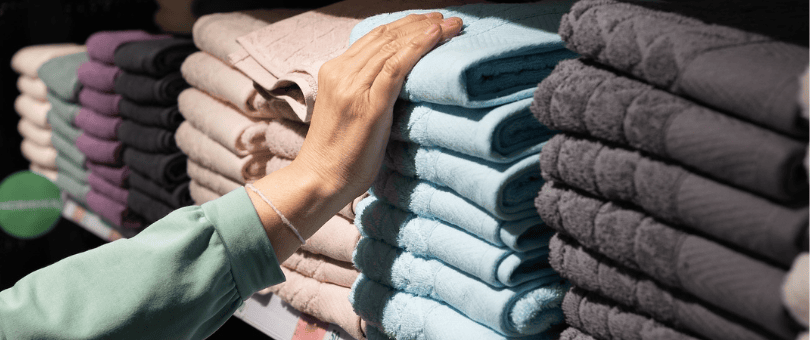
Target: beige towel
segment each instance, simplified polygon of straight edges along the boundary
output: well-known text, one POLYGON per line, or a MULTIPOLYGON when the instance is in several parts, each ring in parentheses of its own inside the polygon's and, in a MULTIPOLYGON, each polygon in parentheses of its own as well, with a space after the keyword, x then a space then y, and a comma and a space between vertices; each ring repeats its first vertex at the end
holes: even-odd
POLYGON ((306 241, 308 242, 299 249, 312 253, 326 256, 338 261, 347 262, 352 262, 352 254, 360 238, 360 234, 357 228, 347 219, 339 215, 335 215, 329 220, 312 236, 306 241))
POLYGON ((29 167, 29 169, 33 172, 37 173, 47 178, 53 182, 55 182, 58 175, 57 170, 55 169, 51 169, 43 167, 33 163, 31 163, 29 167))
POLYGON ((305 276, 281 266, 281 268, 286 278, 285 282, 269 287, 265 290, 260 291, 260 293, 273 293, 296 309, 312 316, 322 321, 338 325, 352 336, 359 340, 364 340, 365 336, 361 329, 361 319, 354 311, 349 301, 350 288, 322 282, 305 276))
POLYGON ((207 202, 217 199, 222 196, 203 186, 192 179, 189 183, 189 192, 191 197, 194 201, 196 205, 201 205, 207 202))
POLYGON ((38 78, 22 75, 18 79, 17 84, 17 88, 21 93, 44 102, 47 101, 47 87, 44 82, 38 78))
POLYGON ((276 171, 290 164, 292 161, 289 159, 278 157, 273 157, 267 162, 266 167, 266 171, 268 174, 276 171))
POLYGON ((196 18, 191 11, 191 5, 194 0, 156 0, 159 7, 154 16, 154 21, 162 30, 167 32, 188 34, 192 32, 192 28, 196 18))
POLYGON ((70 43, 59 44, 37 45, 25 47, 16 52, 12 57, 11 66, 17 73, 33 77, 37 77, 37 71, 39 67, 47 61, 55 57, 86 51, 86 47, 82 45, 78 45, 70 43))
POLYGON ((31 162, 41 167, 52 169, 56 169, 56 162, 57 150, 50 146, 42 146, 24 138, 21 144, 22 155, 31 162))
POLYGON ((236 182, 242 184, 262 178, 265 174, 266 163, 272 155, 268 152, 252 154, 242 157, 238 156, 197 129, 185 120, 176 131, 175 138, 178 146, 188 157, 201 165, 227 177, 236 182))
POLYGON ((296 158, 302 147, 308 131, 309 126, 303 123, 294 121, 278 119, 268 121, 264 132, 265 136, 265 147, 275 155, 285 158, 290 159, 296 158))
POLYGON ((351 262, 337 261, 328 257, 307 252, 299 249, 280 265, 303 275, 317 280, 321 282, 334 284, 345 287, 350 289, 360 272, 355 268, 351 262))
POLYGON ((783 287, 783 301, 789 313, 801 324, 805 327, 808 327, 808 265, 810 265, 808 261, 808 253, 801 253, 795 260, 790 271, 786 277, 783 287))
POLYGON ((21 95, 16 98, 14 105, 16 111, 22 118, 27 119, 41 128, 46 129, 50 129, 50 126, 47 120, 47 113, 50 109, 52 105, 48 102, 43 102, 26 95, 21 95))
POLYGON ((192 160, 188 158, 187 167, 187 171, 190 178, 198 184, 210 190, 219 196, 224 195, 238 188, 242 185, 227 178, 220 174, 208 169, 192 160))
POLYGON ((258 118, 278 118, 297 119, 295 114, 286 102, 272 97, 268 99, 258 94, 252 80, 239 71, 233 68, 224 62, 209 54, 201 51, 190 55, 181 66, 183 76, 189 84, 221 100, 231 103, 248 116, 258 118))
POLYGON ((52 133, 50 129, 44 129, 38 126, 34 123, 27 119, 21 118, 18 124, 18 130, 21 135, 24 139, 28 140, 40 146, 47 147, 52 147, 51 139, 52 133))

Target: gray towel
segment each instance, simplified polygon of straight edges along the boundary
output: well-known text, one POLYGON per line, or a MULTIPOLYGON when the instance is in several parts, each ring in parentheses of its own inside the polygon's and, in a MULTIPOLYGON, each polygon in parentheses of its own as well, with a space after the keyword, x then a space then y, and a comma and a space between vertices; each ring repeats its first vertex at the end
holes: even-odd
POLYGON ((630 4, 607 0, 586 0, 577 2, 562 20, 559 32, 569 49, 673 93, 692 98, 745 119, 791 135, 804 136, 808 135, 806 123, 800 122, 800 111, 795 99, 799 84, 798 79, 808 64, 808 49, 763 36, 720 25, 712 25, 676 14, 657 11, 630 4))
POLYGON ((543 188, 537 200, 539 213, 546 223, 559 231, 572 236, 582 245, 600 253, 626 267, 645 273, 665 286, 682 290, 716 307, 744 318, 784 338, 793 338, 797 333, 796 323, 784 312, 781 302, 781 285, 787 272, 698 236, 688 234, 663 224, 644 214, 606 201, 585 196, 571 190, 549 184, 543 188))
POLYGON ((540 122, 553 129, 588 135, 672 160, 722 181, 780 201, 798 201, 807 199, 808 189, 807 177, 802 168, 802 159, 806 144, 729 116, 645 84, 587 64, 582 60, 567 60, 561 62, 550 75, 538 85, 531 109, 540 122))
POLYGON ((563 234, 559 234, 551 240, 550 263, 562 276, 569 279, 574 285, 599 294, 642 314, 650 316, 663 323, 679 329, 685 329, 708 339, 723 340, 766 340, 774 338, 774 335, 767 333, 750 323, 706 305, 690 295, 667 289, 644 275, 626 268, 594 252, 587 250, 563 234))
POLYGON ((562 332, 560 336, 560 340, 596 340, 593 337, 580 331, 580 330, 573 327, 569 327, 569 328, 562 332))
POLYGON ((719 240, 739 246, 753 253, 768 257, 787 268, 806 243, 807 239, 808 211, 806 205, 799 208, 789 208, 694 174, 680 167, 666 164, 643 156, 636 152, 610 147, 600 142, 562 134, 550 139, 541 155, 541 168, 546 179, 558 181, 607 199, 628 202, 639 206, 649 214, 674 225, 678 225, 710 235, 719 240))

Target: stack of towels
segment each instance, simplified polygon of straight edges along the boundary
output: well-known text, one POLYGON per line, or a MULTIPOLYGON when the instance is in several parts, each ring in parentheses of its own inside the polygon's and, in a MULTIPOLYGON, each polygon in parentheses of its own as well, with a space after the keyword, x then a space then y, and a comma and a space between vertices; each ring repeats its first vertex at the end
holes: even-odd
POLYGON ((116 133, 124 148, 122 159, 124 164, 131 170, 127 180, 129 189, 125 202, 131 211, 143 217, 146 223, 151 223, 164 217, 176 209, 193 204, 189 191, 189 181, 186 169, 187 158, 179 149, 175 141, 175 132, 183 120, 177 105, 178 95, 189 86, 180 73, 180 66, 188 56, 197 50, 191 39, 173 38, 135 40, 120 44, 114 54, 114 65, 123 71, 114 80, 114 92, 122 96, 118 106, 121 118, 116 133))
MULTIPOLYGON (((553 270, 548 261, 548 243, 553 232, 537 215, 533 201, 542 184, 538 155, 554 132, 536 121, 529 110, 536 81, 544 79, 561 60, 575 57, 556 33, 562 15, 570 9, 570 1, 549 1, 536 4, 473 4, 439 10, 445 17, 458 16, 465 22, 463 33, 433 50, 419 61, 407 78, 394 111, 394 122, 382 170, 372 186, 370 196, 358 203, 355 223, 362 236, 353 255, 354 265, 362 272, 352 288, 351 301, 355 310, 368 324, 368 338, 417 339, 556 339, 564 321, 561 303, 570 285, 553 270)), ((378 26, 424 10, 377 15, 360 22, 351 33, 352 43, 378 26)))
POLYGON ((53 44, 51 45, 40 45, 25 47, 14 54, 11 61, 11 66, 20 76, 17 82, 17 87, 20 93, 15 102, 15 110, 20 116, 18 130, 23 138, 21 146, 22 155, 31 162, 30 170, 40 174, 55 182, 58 176, 57 171, 57 151, 51 142, 52 134, 52 129, 48 119, 48 113, 52 108, 49 98, 49 93, 46 83, 38 76, 38 71, 43 64, 56 57, 85 51, 83 46, 72 44, 53 44))
POLYGON ((808 66, 808 49, 729 27, 709 24, 688 17, 611 0, 581 0, 563 18, 559 32, 568 46, 584 58, 562 62, 537 88, 531 110, 542 124, 562 132, 544 146, 539 162, 546 182, 535 202, 543 221, 559 232, 551 241, 550 262, 573 285, 562 306, 570 329, 565 331, 563 339, 796 339, 807 327, 807 259, 794 259, 808 248, 807 174, 802 165, 807 146, 807 127, 796 100, 800 76, 808 66), (782 286, 801 287, 790 291, 804 299, 787 298, 799 312, 785 313, 782 286), (796 275, 786 275, 793 262, 796 275))

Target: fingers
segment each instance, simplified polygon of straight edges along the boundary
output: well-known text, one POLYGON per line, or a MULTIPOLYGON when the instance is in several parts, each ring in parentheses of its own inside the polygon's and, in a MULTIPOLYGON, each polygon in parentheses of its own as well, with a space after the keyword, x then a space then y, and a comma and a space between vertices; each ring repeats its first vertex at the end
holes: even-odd
POLYGON ((384 35, 392 30, 396 30, 408 24, 429 19, 437 19, 441 20, 444 16, 438 12, 430 12, 432 13, 420 14, 411 14, 403 18, 388 24, 379 26, 374 29, 353 43, 344 54, 347 56, 355 56, 357 53, 366 49, 368 44, 374 41, 381 39, 384 35))

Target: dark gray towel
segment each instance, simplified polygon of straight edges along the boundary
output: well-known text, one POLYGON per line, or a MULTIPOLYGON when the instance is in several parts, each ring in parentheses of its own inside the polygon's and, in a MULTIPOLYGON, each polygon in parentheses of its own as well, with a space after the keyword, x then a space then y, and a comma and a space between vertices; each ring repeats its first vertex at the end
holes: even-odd
POLYGON ((124 98, 120 101, 119 106, 120 114, 123 118, 137 122, 143 125, 165 128, 173 131, 177 129, 184 119, 179 110, 177 105, 167 106, 155 106, 138 104, 124 98))
POLYGON ((159 78, 153 78, 149 76, 124 72, 115 80, 115 89, 116 93, 120 94, 125 98, 140 104, 170 106, 176 104, 180 92, 189 87, 188 83, 184 80, 180 72, 178 71, 159 78))
POLYGON ((644 275, 626 268, 594 252, 588 250, 562 234, 557 234, 550 243, 551 252, 549 258, 553 267, 562 276, 571 280, 574 285, 601 295, 642 314, 650 316, 663 323, 679 329, 685 329, 708 339, 723 340, 764 340, 773 339, 774 335, 768 333, 737 317, 708 306, 689 295, 667 289, 644 275))
POLYGON ((129 120, 124 120, 118 127, 117 134, 119 139, 125 145, 139 150, 144 152, 155 153, 170 153, 179 151, 175 140, 174 131, 167 130, 162 128, 145 126, 129 120))
POLYGON ((161 185, 173 187, 179 183, 188 179, 186 168, 187 162, 187 156, 181 152, 170 154, 145 153, 132 148, 126 148, 123 154, 123 162, 130 167, 133 172, 137 172, 141 174, 145 177, 161 185))
POLYGON ((643 156, 636 152, 611 147, 596 141, 562 134, 553 138, 545 145, 540 157, 543 176, 548 180, 558 181, 607 199, 628 202, 641 207, 649 214, 674 225, 678 225, 710 235, 718 240, 740 246, 755 254, 768 257, 787 268, 795 257, 806 245, 807 238, 808 212, 806 205, 799 208, 789 208, 694 174, 678 166, 669 165, 643 156))
POLYGON ((188 181, 182 181, 169 186, 164 185, 160 185, 140 174, 136 172, 131 172, 129 179, 129 186, 160 201, 171 208, 178 208, 186 206, 193 205, 194 201, 190 197, 188 181))
POLYGON ((769 331, 787 338, 795 337, 795 322, 783 311, 780 288, 786 275, 785 271, 695 235, 688 234, 663 224, 644 214, 606 201, 582 195, 569 189, 549 183, 543 189, 537 199, 538 211, 545 222, 560 232, 573 236, 582 245, 600 253, 626 267, 643 272, 663 285, 685 291, 717 307, 758 324, 769 331))
POLYGON ((560 336, 560 340, 596 340, 593 337, 580 331, 580 330, 573 327, 570 327, 563 331, 560 336))
POLYGON ((634 313, 600 296, 573 286, 563 301, 563 309, 568 324, 592 335, 594 339, 607 340, 698 340, 698 339, 666 326, 646 316, 634 313))
POLYGON ((588 135, 643 151, 672 160, 706 174, 717 180, 729 183, 783 202, 806 200, 808 193, 807 177, 802 163, 807 142, 801 142, 734 118, 651 86, 584 63, 580 60, 567 60, 559 63, 553 72, 537 86, 531 110, 542 123, 553 129, 588 135))
POLYGON ((567 15, 563 16, 559 32, 569 49, 671 92, 685 96, 751 121, 791 135, 804 136, 808 134, 806 123, 801 122, 800 111, 795 98, 799 88, 798 77, 808 65, 808 49, 725 26, 711 25, 673 13, 666 13, 630 4, 606 0, 584 0, 576 3, 567 15))
POLYGON ((129 210, 142 216, 146 223, 152 223, 163 218, 175 209, 136 189, 130 189, 127 201, 127 205, 129 210))
POLYGON ((189 55, 197 51, 196 47, 191 39, 177 38, 136 41, 129 42, 121 45, 115 50, 114 59, 116 66, 128 72, 146 74, 156 77, 159 77, 179 70, 182 63, 189 55))

